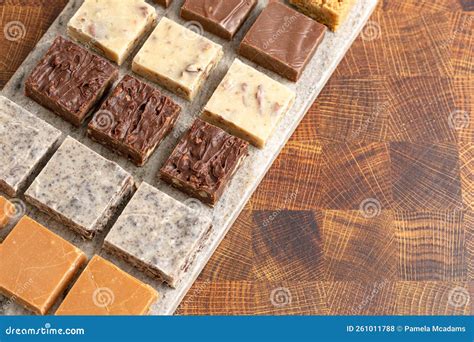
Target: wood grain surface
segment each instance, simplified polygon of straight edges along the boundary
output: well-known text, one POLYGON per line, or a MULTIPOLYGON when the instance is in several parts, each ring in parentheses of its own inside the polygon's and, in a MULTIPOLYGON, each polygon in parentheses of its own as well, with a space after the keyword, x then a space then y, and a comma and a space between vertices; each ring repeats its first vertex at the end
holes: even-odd
MULTIPOLYGON (((474 106, 474 6, 471 0, 441 0, 423 1, 381 0, 377 10, 315 103, 178 310, 181 314, 473 314, 474 302, 474 119, 472 115, 474 106)), ((1 27, 5 33, 0 36, 0 86, 4 85, 63 7, 67 0, 0 0, 1 27), (20 39, 8 40, 5 34, 8 23, 20 22, 20 39)))

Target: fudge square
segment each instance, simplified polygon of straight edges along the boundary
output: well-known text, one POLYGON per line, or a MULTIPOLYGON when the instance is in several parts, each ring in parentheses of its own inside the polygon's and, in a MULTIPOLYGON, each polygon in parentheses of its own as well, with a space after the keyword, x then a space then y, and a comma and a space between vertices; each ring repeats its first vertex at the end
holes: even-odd
POLYGON ((350 10, 355 3, 355 0, 289 0, 290 4, 296 6, 300 11, 313 18, 319 22, 328 26, 332 31, 336 31, 346 18, 350 10))
POLYGON ((139 188, 118 219, 105 239, 103 249, 123 259, 143 271, 165 282, 174 287, 178 284, 183 274, 194 259, 195 255, 202 247, 211 231, 211 219, 203 213, 199 213, 196 209, 187 206, 165 194, 146 183, 142 183, 139 188))
POLYGON ((88 135, 94 140, 110 148, 114 151, 129 158, 138 166, 144 165, 158 145, 169 133, 173 128, 181 111, 181 107, 168 97, 164 95, 157 89, 133 77, 126 75, 117 86, 112 93, 102 105, 88 126, 88 135))
POLYGON ((12 217, 16 214, 16 209, 14 205, 12 203, 2 196, 0 196, 0 229, 4 228, 10 221, 12 217))
POLYGON ((224 1, 220 0, 186 0, 181 9, 181 17, 187 20, 193 20, 198 22, 203 25, 204 29, 225 39, 231 40, 247 18, 257 3, 257 0, 228 0, 224 1))
POLYGON ((25 86, 26 95, 74 125, 79 126, 83 123, 87 116, 100 99, 105 91, 109 88, 116 79, 118 74, 118 69, 105 59, 94 54, 60 36, 58 36, 44 56, 39 62, 26 81, 25 86))
POLYGON ((42 211, 54 217, 68 227, 87 238, 90 239, 105 226, 117 207, 130 195, 134 188, 134 183, 131 175, 114 162, 109 161, 72 138, 68 137, 63 143, 25 193, 25 197, 27 201, 42 211))
POLYGON ((0 292, 18 302, 27 308, 38 314, 46 314, 58 298, 62 294, 74 275, 87 259, 82 251, 25 215, 12 230, 0 247, 0 292))
POLYGON ((141 39, 153 26, 156 21, 157 17, 155 9, 143 0, 85 0, 74 16, 70 20, 67 27, 68 35, 74 39, 93 48, 96 51, 120 65, 125 61, 131 52, 137 45, 141 39))
POLYGON ((169 158, 160 171, 161 178, 173 186, 183 191, 191 196, 199 199, 203 202, 212 206, 218 201, 232 177, 248 153, 248 143, 227 133, 223 130, 197 118, 193 125, 174 150, 169 158))
POLYGON ((0 190, 12 197, 16 196, 23 190, 32 174, 41 164, 45 158, 56 146, 59 139, 62 133, 58 130, 3 96, 0 96, 0 190))
POLYGON ((220 84, 205 107, 202 117, 207 121, 226 130, 232 134, 248 141, 259 148, 263 148, 279 122, 291 107, 295 98, 294 92, 290 89, 260 72, 236 59, 220 84))
POLYGON ((160 22, 133 60, 132 68, 134 72, 157 83, 188 100, 192 100, 199 90, 202 84, 208 77, 211 71, 218 63, 224 54, 221 46, 198 34, 164 17, 160 22))
POLYGON ((95 255, 81 274, 56 312, 55 315, 143 315, 148 313, 151 305, 158 299, 158 293, 153 288, 128 274, 110 262, 99 256, 95 255))
POLYGON ((272 71, 295 82, 299 79, 304 69, 316 51, 317 48, 322 40, 326 30, 325 26, 281 3, 275 2, 269 4, 261 13, 254 24, 247 33, 240 45, 239 54, 272 71))

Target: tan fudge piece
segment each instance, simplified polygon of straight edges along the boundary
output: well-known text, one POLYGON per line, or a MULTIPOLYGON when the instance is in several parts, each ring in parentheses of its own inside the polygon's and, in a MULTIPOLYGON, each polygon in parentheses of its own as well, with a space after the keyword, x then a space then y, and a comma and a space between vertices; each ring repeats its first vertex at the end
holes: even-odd
POLYGON ((5 227, 9 222, 16 212, 15 206, 9 201, 5 198, 1 196, 0 197, 0 229, 5 227))

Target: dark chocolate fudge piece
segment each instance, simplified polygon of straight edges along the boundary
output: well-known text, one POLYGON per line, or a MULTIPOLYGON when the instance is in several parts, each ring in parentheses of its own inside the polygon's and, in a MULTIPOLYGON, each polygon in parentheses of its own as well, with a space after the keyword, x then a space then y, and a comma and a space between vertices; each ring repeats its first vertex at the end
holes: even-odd
POLYGON ((181 9, 181 17, 187 20, 193 20, 197 21, 203 25, 204 29, 223 38, 228 40, 232 39, 235 34, 247 18, 256 4, 257 0, 186 0, 181 9))
POLYGON ((179 143, 160 172, 162 179, 191 196, 199 199, 205 203, 213 206, 219 199, 234 173, 248 153, 248 143, 227 133, 223 130, 197 118, 193 125, 179 143))
POLYGON ((39 62, 26 81, 25 88, 26 95, 45 107, 51 110, 76 126, 80 126, 84 121, 91 110, 101 98, 103 94, 115 80, 118 74, 118 69, 105 59, 92 53, 62 37, 58 36, 44 56, 39 62))
POLYGON ((307 64, 312 57, 323 38, 326 30, 325 26, 281 3, 273 2, 264 9, 246 35, 241 43, 239 50, 239 54, 274 72, 293 81, 297 81, 300 77, 307 64))
POLYGON ((174 102, 168 97, 163 95, 159 90, 131 76, 126 75, 102 105, 89 124, 88 129, 88 135, 94 140, 129 158, 138 166, 144 165, 155 149, 173 128, 180 114, 181 107, 174 102))

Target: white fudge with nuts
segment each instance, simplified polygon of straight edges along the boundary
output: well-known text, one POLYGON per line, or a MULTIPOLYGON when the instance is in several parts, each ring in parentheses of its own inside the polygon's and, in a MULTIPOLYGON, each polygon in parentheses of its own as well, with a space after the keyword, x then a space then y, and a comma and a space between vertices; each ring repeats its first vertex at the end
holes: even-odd
POLYGON ((155 9, 143 0, 85 0, 82 5, 69 22, 67 28, 69 36, 78 41, 90 47, 104 56, 120 65, 124 62, 146 33, 151 30, 156 22, 157 16, 155 9))
POLYGON ((184 273, 193 261, 196 254, 204 244, 211 231, 211 219, 200 209, 201 205, 197 203, 192 206, 183 204, 146 183, 142 183, 139 188, 118 219, 105 239, 104 250, 123 259, 132 265, 154 277, 166 282, 172 287, 176 287, 184 273))
POLYGON ((0 96, 0 190, 12 197, 16 196, 23 190, 31 176, 54 147, 61 136, 61 132, 55 128, 3 96, 0 96))
POLYGON ((228 72, 205 107, 202 117, 207 121, 223 129, 236 136, 248 141, 259 148, 263 148, 278 124, 294 103, 295 93, 290 89, 253 68, 236 59, 231 66, 228 72))
POLYGON ((157 83, 187 100, 193 99, 212 70, 219 62, 223 55, 223 48, 219 45, 185 27, 163 17, 157 26, 133 60, 132 68, 134 72, 157 83))
POLYGON ((25 193, 25 197, 27 201, 42 211, 52 216, 62 223, 83 236, 90 239, 104 228, 115 211, 130 195, 135 188, 132 176, 117 164, 104 158, 84 145, 68 136, 25 193))

